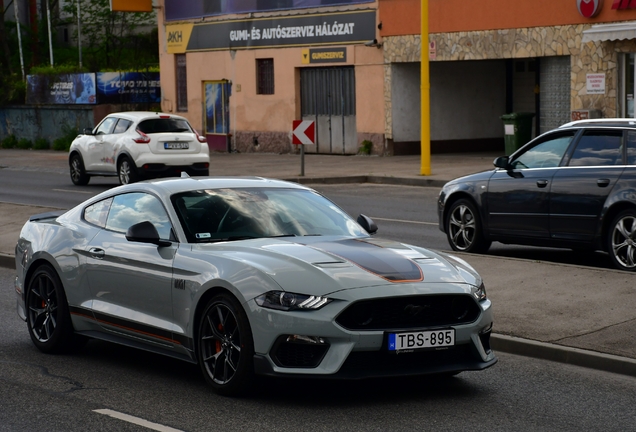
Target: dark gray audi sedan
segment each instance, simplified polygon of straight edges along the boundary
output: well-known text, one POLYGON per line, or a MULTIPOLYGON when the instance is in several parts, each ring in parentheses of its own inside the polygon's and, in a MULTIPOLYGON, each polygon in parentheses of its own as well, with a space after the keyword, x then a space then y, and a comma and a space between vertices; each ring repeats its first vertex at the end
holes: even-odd
POLYGON ((470 252, 486 252, 493 241, 509 244, 570 248, 576 250, 599 250, 608 252, 614 266, 620 270, 636 271, 636 121, 627 119, 597 119, 571 122, 536 138, 511 155, 494 159, 495 169, 459 178, 448 182, 441 190, 438 201, 439 228, 446 233, 452 250, 470 252))

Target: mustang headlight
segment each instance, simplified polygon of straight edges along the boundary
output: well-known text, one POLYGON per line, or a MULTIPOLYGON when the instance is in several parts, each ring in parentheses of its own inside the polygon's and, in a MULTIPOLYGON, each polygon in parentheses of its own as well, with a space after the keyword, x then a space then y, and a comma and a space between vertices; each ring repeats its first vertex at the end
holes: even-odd
POLYGON ((283 291, 270 291, 255 298, 256 303, 262 307, 285 311, 300 310, 317 310, 332 301, 331 299, 324 297, 299 294, 283 291))
POLYGON ((474 287, 472 288, 472 292, 476 299, 479 301, 485 300, 487 297, 485 286, 483 282, 483 280, 481 284, 479 287, 474 287))

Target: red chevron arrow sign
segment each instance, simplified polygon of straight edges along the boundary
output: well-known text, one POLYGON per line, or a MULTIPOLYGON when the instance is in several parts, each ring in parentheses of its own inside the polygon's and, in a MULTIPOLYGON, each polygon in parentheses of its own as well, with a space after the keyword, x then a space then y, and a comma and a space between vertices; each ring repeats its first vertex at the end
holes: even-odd
POLYGON ((315 121, 311 121, 293 120, 292 144, 299 145, 308 145, 315 144, 315 121))

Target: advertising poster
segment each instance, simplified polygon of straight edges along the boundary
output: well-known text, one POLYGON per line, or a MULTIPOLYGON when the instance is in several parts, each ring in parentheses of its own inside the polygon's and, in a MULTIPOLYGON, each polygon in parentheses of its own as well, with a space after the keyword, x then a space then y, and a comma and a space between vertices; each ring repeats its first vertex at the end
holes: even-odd
POLYGON ((102 104, 111 103, 117 104, 122 103, 160 103, 161 99, 160 78, 159 72, 101 72, 97 74, 97 95, 98 103, 102 104))
POLYGON ((81 73, 77 74, 43 75, 27 75, 27 85, 26 104, 96 104, 96 91, 95 74, 91 73, 81 73))
POLYGON ((206 108, 205 134, 229 134, 229 99, 231 86, 228 81, 208 81, 204 83, 204 88, 206 108))

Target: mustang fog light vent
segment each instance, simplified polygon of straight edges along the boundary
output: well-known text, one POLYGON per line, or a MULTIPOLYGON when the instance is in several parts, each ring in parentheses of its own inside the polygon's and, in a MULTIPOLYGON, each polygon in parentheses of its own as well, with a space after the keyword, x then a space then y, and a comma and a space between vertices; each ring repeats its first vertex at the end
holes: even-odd
POLYGON ((492 332, 492 322, 488 327, 480 332, 479 335, 480 340, 486 354, 489 354, 491 351, 490 341, 490 337, 492 332))
POLYGON ((270 291, 255 298, 256 303, 262 307, 273 309, 286 311, 299 310, 315 310, 319 309, 333 300, 325 297, 299 294, 283 291, 270 291))
POLYGON ((275 364, 280 367, 293 368, 317 368, 324 358, 330 346, 326 339, 321 337, 301 335, 281 335, 274 344, 270 355, 275 364))
POLYGON ((299 343, 320 344, 325 344, 327 343, 324 338, 320 337, 309 336, 299 335, 291 335, 287 337, 286 342, 293 343, 299 343))

